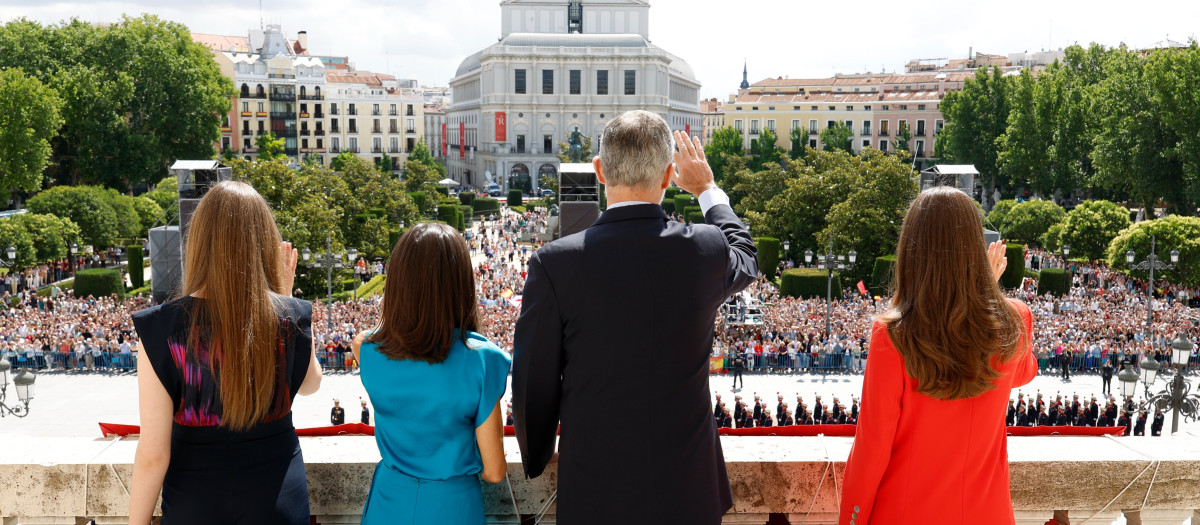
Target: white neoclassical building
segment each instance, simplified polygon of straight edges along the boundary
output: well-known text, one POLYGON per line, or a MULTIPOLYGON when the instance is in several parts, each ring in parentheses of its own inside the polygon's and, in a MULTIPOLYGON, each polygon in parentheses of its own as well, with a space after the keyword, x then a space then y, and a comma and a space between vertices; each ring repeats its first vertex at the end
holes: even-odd
POLYGON ((450 83, 453 101, 439 133, 444 137, 448 174, 465 185, 484 188, 490 177, 503 188, 536 189, 538 175, 557 175, 559 142, 576 129, 593 138, 593 149, 599 150, 598 136, 606 123, 621 112, 638 109, 658 113, 675 129, 701 135, 704 118, 699 106, 700 85, 688 63, 649 42, 649 4, 644 0, 505 0, 501 2, 502 37, 496 43, 464 59, 450 83))

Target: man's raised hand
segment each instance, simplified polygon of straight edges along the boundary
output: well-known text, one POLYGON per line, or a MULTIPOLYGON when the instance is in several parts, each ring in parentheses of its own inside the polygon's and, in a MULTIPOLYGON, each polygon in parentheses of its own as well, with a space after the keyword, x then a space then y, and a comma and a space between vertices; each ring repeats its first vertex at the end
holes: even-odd
POLYGON ((716 187, 712 171, 707 162, 704 151, 699 138, 689 137, 685 132, 675 131, 674 136, 677 149, 674 154, 675 166, 675 184, 687 192, 697 196, 709 189, 716 187))

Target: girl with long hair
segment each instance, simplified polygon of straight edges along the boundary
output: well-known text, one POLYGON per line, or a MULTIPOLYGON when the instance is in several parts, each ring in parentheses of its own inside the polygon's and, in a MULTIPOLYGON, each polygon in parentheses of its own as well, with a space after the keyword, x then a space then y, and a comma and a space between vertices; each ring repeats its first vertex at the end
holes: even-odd
POLYGON ((376 441, 383 460, 378 463, 362 519, 362 524, 416 525, 436 523, 440 525, 482 525, 484 521, 481 480, 493 483, 503 481, 507 468, 502 445, 502 417, 499 402, 506 389, 511 357, 479 334, 481 323, 473 269, 466 244, 457 231, 441 223, 421 223, 403 235, 395 246, 388 265, 379 326, 356 337, 352 350, 361 363, 361 380, 376 410, 376 441))
POLYGON ((310 520, 304 464, 290 411, 295 394, 308 395, 318 390, 322 375, 312 347, 310 302, 289 298, 296 264, 296 250, 282 240, 266 201, 250 186, 240 182, 224 182, 213 187, 201 201, 192 218, 185 245, 185 275, 180 297, 134 314, 133 321, 143 346, 137 357, 141 427, 131 487, 130 516, 132 525, 149 525, 161 489, 163 524, 307 524, 310 520))
POLYGON ((1025 303, 1005 298, 997 282, 1006 267, 1005 244, 998 242, 985 247, 980 209, 966 194, 946 186, 920 192, 905 216, 897 248, 892 300, 889 309, 875 320, 870 341, 858 428, 846 468, 838 524, 845 525, 905 523, 940 524, 1013 524, 1006 445, 1005 410, 1012 388, 1027 384, 1038 372, 1031 349, 1032 315, 1025 303))

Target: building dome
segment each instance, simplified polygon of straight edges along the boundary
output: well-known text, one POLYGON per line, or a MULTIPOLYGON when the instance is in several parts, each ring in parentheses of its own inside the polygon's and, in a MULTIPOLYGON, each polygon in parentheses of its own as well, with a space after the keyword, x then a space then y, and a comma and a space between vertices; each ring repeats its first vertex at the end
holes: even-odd
POLYGON ((456 72, 455 77, 458 77, 468 73, 481 67, 481 58, 484 51, 480 51, 469 56, 461 62, 456 72))

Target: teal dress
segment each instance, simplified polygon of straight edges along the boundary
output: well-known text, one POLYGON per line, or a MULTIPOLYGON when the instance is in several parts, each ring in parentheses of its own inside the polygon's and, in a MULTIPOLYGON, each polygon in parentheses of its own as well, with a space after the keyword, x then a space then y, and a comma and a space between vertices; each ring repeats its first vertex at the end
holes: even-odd
POLYGON ((469 331, 466 344, 457 338, 446 359, 438 364, 406 360, 392 360, 379 352, 376 344, 364 342, 360 348, 361 380, 375 409, 376 422, 375 437, 382 459, 377 466, 362 520, 363 524, 411 524, 480 525, 485 522, 480 474, 483 466, 475 437, 475 429, 486 421, 506 389, 512 357, 479 334, 469 331))

